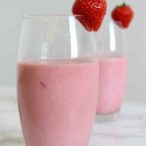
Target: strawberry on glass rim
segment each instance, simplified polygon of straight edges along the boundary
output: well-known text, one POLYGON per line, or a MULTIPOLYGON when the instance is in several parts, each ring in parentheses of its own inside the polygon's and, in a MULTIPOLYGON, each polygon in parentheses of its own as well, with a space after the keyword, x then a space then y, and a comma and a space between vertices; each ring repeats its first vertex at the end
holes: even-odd
POLYGON ((104 17, 106 13, 107 5, 106 0, 76 0, 72 8, 72 11, 74 15, 80 15, 84 17, 77 17, 77 18, 82 25, 87 29, 85 30, 92 31, 98 31, 102 23, 104 17))
POLYGON ((121 4, 123 5, 117 6, 116 6, 112 12, 111 17, 112 15, 112 18, 116 23, 119 27, 124 28, 128 28, 133 18, 134 14, 134 13, 131 7, 125 3, 121 4))

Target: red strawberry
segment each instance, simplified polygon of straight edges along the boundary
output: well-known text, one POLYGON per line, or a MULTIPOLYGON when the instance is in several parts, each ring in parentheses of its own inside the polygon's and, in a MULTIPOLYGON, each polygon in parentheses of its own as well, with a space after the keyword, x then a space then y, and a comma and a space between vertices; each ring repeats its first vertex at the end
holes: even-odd
POLYGON ((102 23, 104 16, 106 12, 107 6, 106 0, 76 0, 73 6, 72 11, 74 15, 83 15, 81 17, 79 16, 80 17, 77 16, 77 18, 84 27, 89 31, 97 31, 100 27, 102 23))
POLYGON ((129 25, 132 20, 132 19, 134 15, 134 13, 130 6, 129 6, 124 3, 120 6, 117 6, 112 12, 112 17, 113 19, 117 24, 119 26, 122 28, 128 28, 129 25))

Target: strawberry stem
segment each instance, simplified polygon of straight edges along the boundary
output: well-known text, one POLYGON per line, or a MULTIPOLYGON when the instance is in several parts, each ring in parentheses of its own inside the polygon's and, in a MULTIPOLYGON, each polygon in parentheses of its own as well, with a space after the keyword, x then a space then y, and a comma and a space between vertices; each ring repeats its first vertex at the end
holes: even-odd
POLYGON ((123 7, 127 6, 126 2, 124 2, 120 5, 117 5, 117 7, 123 7))
POLYGON ((125 7, 126 6, 126 2, 123 2, 123 4, 121 6, 125 7))

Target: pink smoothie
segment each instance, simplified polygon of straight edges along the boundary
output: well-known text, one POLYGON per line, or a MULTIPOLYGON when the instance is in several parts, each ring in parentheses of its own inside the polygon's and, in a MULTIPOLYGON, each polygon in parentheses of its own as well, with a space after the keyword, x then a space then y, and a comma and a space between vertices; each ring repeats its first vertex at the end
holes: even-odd
POLYGON ((126 83, 127 77, 127 59, 123 57, 103 57, 105 58, 101 58, 99 62, 100 75, 99 84, 100 82, 99 91, 99 98, 97 108, 97 114, 109 114, 115 112, 119 110, 121 105, 123 96, 124 96, 126 83))
POLYGON ((59 62, 41 61, 33 61, 23 62, 18 64, 18 98, 20 114, 22 125, 24 135, 27 146, 87 146, 88 144, 89 137, 96 111, 98 92, 97 94, 98 84, 98 68, 97 64, 93 61, 82 60, 78 61, 63 61, 59 62))

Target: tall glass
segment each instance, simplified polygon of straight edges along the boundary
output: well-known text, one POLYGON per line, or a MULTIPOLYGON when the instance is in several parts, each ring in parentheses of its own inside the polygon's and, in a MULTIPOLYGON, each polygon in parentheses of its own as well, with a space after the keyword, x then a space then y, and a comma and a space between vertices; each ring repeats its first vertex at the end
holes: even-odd
POLYGON ((103 24, 102 28, 99 32, 95 33, 95 37, 96 47, 98 47, 98 49, 100 49, 99 69, 100 73, 99 84, 99 98, 97 108, 97 116, 96 121, 110 121, 116 119, 120 110, 124 95, 126 86, 127 77, 127 73, 128 63, 126 55, 125 57, 124 44, 124 33, 122 29, 117 26, 114 22, 106 20, 103 24))
POLYGON ((94 59, 96 52, 93 41, 92 33, 87 32, 77 20, 76 17, 83 17, 81 16, 53 15, 45 16, 31 16, 25 17, 23 25, 18 56, 18 100, 21 122, 25 141, 27 146, 87 146, 88 144, 89 137, 96 111, 98 92, 97 93, 98 85, 98 61, 94 59))

